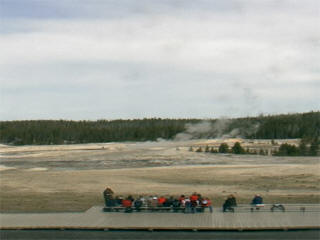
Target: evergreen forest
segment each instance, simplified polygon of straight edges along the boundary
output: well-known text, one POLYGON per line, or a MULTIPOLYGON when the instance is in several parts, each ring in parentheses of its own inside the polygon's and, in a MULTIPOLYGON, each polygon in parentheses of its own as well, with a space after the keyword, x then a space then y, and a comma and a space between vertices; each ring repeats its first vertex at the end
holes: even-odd
POLYGON ((208 119, 204 120, 200 119, 168 119, 154 118, 123 120, 72 121, 68 120, 34 120, 12 121, 0 121, 0 143, 4 144, 19 145, 65 144, 91 143, 102 142, 139 141, 156 141, 157 139, 174 140, 177 134, 188 132, 188 128, 204 122, 208 123, 210 127, 207 131, 191 132, 191 138, 214 138, 223 136, 238 137, 240 136, 248 139, 279 139, 302 138, 319 139, 320 133, 320 111, 313 112, 275 115, 227 119, 208 119))

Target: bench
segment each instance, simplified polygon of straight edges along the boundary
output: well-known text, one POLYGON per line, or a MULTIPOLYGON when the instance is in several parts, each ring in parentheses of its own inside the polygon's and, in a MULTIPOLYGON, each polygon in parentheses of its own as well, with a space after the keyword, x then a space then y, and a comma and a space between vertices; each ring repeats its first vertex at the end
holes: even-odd
POLYGON ((252 212, 255 210, 259 210, 265 206, 264 204, 252 204, 252 208, 251 206, 250 210, 252 212))
MULTIPOLYGON (((256 211, 263 212, 267 212, 271 211, 272 212, 277 211, 281 211, 283 212, 288 211, 283 204, 255 204, 257 205, 251 204, 245 204, 241 205, 237 205, 239 206, 229 208, 229 211, 232 212, 247 212, 251 211, 252 212, 256 211)), ((298 211, 298 209, 296 210, 291 209, 291 211, 298 211)), ((302 211, 301 208, 300 211, 302 211)), ((290 212, 290 209, 289 210, 290 212)))
POLYGON ((184 207, 151 207, 143 206, 139 208, 131 207, 116 206, 112 207, 108 206, 105 206, 103 209, 104 212, 124 212, 129 213, 134 211, 137 212, 145 211, 152 212, 180 212, 187 213, 204 212, 205 210, 205 208, 200 206, 193 208, 187 209, 184 207))
POLYGON ((276 210, 281 210, 279 211, 285 212, 285 207, 281 204, 273 204, 271 208, 270 209, 272 212, 276 210))

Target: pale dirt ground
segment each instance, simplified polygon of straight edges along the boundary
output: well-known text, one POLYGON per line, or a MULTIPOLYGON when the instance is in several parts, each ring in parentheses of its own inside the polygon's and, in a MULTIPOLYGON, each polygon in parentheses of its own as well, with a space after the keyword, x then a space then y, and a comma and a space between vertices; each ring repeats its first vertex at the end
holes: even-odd
MULTIPOLYGON (((9 212, 80 211, 95 205, 103 203, 102 192, 106 186, 110 186, 119 195, 154 195, 172 195, 189 194, 195 191, 212 198, 214 206, 220 206, 227 195, 231 193, 235 194, 239 203, 248 203, 255 193, 261 193, 267 203, 285 202, 290 203, 311 203, 320 202, 320 157, 282 157, 201 153, 189 152, 189 146, 217 146, 223 141, 228 141, 230 146, 238 140, 245 147, 262 147, 266 149, 273 148, 269 140, 249 140, 235 139, 219 140, 198 140, 179 142, 112 143, 72 145, 30 146, 23 146, 19 147, 0 145, 0 188, 1 192, 0 211, 9 212)), ((298 140, 290 140, 290 144, 297 144, 298 140)), ((279 144, 287 140, 277 140, 279 144)))

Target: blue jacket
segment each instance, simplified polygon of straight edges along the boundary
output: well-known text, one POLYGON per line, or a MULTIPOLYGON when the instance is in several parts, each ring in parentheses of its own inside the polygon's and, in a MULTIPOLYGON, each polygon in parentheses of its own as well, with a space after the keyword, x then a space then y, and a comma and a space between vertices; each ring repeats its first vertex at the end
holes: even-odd
POLYGON ((258 196, 255 196, 254 199, 253 199, 251 204, 256 204, 254 205, 259 204, 263 204, 263 200, 262 197, 258 196))

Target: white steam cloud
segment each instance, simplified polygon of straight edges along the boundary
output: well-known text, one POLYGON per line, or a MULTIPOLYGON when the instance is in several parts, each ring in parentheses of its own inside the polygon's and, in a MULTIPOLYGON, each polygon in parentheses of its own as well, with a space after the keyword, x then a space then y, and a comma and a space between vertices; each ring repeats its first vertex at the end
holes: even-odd
POLYGON ((197 123, 187 123, 185 126, 185 131, 176 135, 174 139, 176 141, 182 141, 194 139, 205 138, 243 138, 247 135, 251 135, 255 133, 258 129, 260 125, 258 123, 252 124, 248 127, 238 128, 233 128, 232 123, 236 120, 222 118, 214 121, 210 121, 208 120, 197 123))

